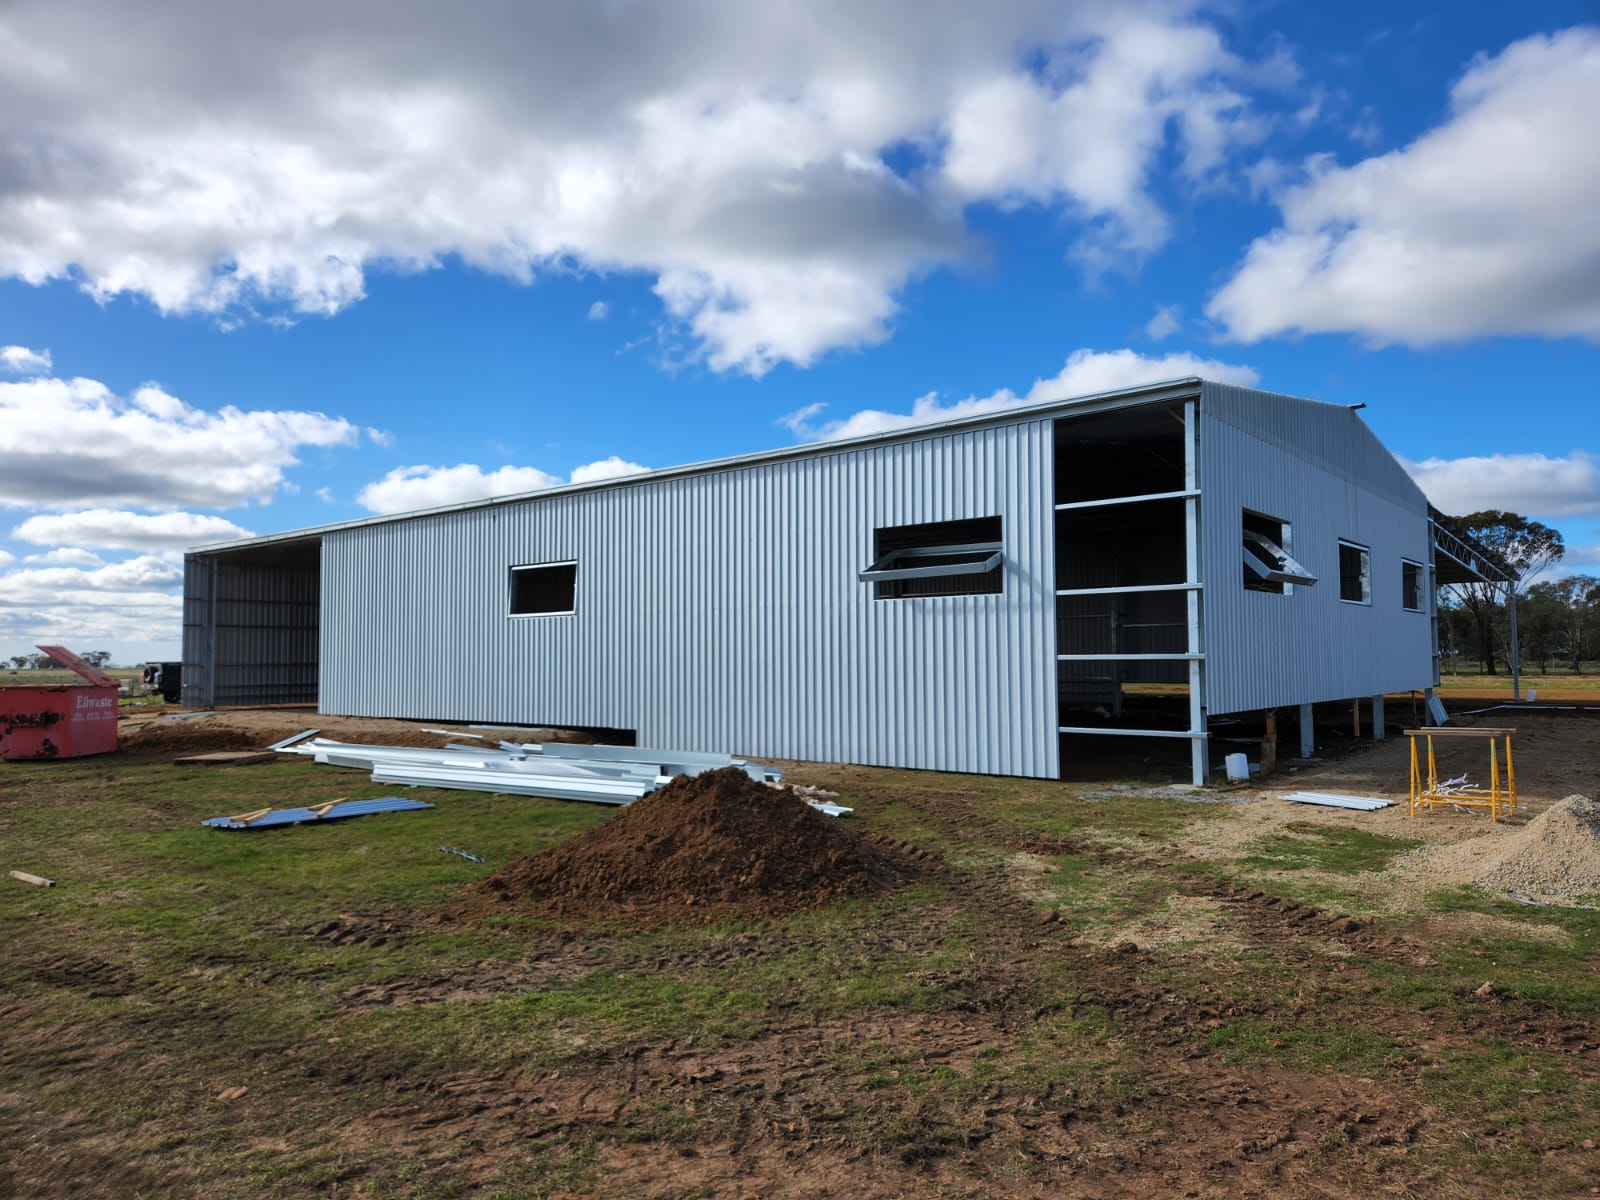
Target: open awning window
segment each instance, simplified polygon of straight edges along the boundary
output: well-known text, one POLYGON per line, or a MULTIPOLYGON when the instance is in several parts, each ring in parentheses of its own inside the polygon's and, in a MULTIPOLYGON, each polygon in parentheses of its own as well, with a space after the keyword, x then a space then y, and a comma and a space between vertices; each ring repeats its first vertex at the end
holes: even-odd
POLYGON ((1267 532, 1247 524, 1243 531, 1243 565, 1248 576, 1268 585, 1299 584, 1308 586, 1317 584, 1317 577, 1290 555, 1277 540, 1267 532))
POLYGON ((874 531, 874 562, 858 573, 858 580, 875 584, 877 599, 895 599, 922 596, 1000 593, 1003 589, 1001 518, 993 517, 884 528, 874 531))

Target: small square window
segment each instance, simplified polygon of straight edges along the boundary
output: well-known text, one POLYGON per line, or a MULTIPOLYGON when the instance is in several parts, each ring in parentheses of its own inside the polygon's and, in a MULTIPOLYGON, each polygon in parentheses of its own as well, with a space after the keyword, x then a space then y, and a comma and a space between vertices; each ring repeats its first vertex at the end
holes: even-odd
POLYGON ((511 571, 510 592, 510 615, 572 614, 575 610, 576 563, 569 562, 512 567, 511 571))
POLYGON ((1318 580, 1289 554, 1291 530, 1288 522, 1248 510, 1242 511, 1243 586, 1248 590, 1283 595, 1287 584, 1314 585, 1318 580))
POLYGON ((1001 517, 989 517, 882 528, 874 531, 874 561, 857 575, 862 582, 873 582, 875 599, 900 599, 921 597, 1003 593, 1004 579, 1001 517))
POLYGON ((1423 568, 1421 564, 1408 560, 1402 560, 1402 598, 1403 608, 1407 611, 1420 612, 1424 610, 1423 575, 1423 568))
POLYGON ((1341 540, 1339 544, 1340 584, 1340 597, 1343 601, 1362 604, 1371 604, 1370 553, 1367 547, 1341 540))

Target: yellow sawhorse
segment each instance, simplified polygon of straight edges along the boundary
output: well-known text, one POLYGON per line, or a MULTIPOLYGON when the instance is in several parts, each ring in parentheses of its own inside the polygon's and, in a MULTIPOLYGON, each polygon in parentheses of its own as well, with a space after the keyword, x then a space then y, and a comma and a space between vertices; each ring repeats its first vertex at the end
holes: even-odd
POLYGON ((1515 814, 1517 803, 1511 738, 1516 730, 1502 727, 1438 728, 1405 731, 1410 740, 1410 815, 1415 816, 1419 807, 1425 807, 1430 813, 1435 804, 1488 808, 1493 822, 1503 814, 1510 816, 1515 814), (1438 776, 1434 743, 1434 737, 1488 738, 1490 782, 1488 787, 1461 787, 1443 791, 1438 776), (1418 741, 1426 738, 1427 771, 1425 777, 1420 767, 1418 741), (1499 761, 1499 741, 1504 739, 1505 784, 1502 788, 1499 761))

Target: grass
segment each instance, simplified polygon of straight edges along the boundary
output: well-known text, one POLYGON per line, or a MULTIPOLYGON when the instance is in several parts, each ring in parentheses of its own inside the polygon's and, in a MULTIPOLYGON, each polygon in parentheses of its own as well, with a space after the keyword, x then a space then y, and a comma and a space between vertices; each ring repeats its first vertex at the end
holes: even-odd
MULTIPOLYGON (((1174 1121, 1169 1098, 1223 1076, 1239 1082, 1291 1071, 1337 1095, 1349 1080, 1475 1128, 1481 1114, 1509 1132, 1493 1144, 1443 1133, 1416 1154, 1418 1174, 1456 1191, 1518 1188, 1543 1147, 1576 1145, 1592 1133, 1600 1067, 1483 1018, 1506 1012, 1585 1023, 1600 1009, 1600 914, 1519 907, 1464 890, 1434 895, 1430 913, 1390 918, 1397 931, 1447 912, 1483 913, 1485 933, 1428 939, 1431 962, 1330 956, 1315 940, 1312 960, 1198 944, 1118 956, 1083 935, 1155 919, 1201 874, 1183 855, 1185 836, 1238 810, 1140 791, 883 771, 851 775, 857 826, 936 851, 946 866, 905 888, 781 920, 659 927, 516 912, 485 920, 451 919, 465 884, 607 819, 606 807, 417 789, 436 809, 253 833, 201 828, 203 818, 249 809, 387 794, 358 775, 297 761, 211 771, 122 755, 0 766, 0 839, 7 865, 58 879, 57 888, 0 887, 0 1147, 0 1194, 338 1196, 725 1194, 704 1162, 678 1179, 657 1173, 683 1153, 772 1155, 748 1167, 769 1191, 818 1154, 863 1166, 836 1186, 859 1191, 877 1171, 901 1190, 996 1195, 1065 1188, 1063 1172, 1128 1161, 1156 1152, 1141 1140, 1174 1121), (1063 838, 1069 853, 1044 853, 1021 904, 1002 905, 1011 837, 1063 838), (1036 927, 1027 907, 1058 909, 1062 922, 1036 927), (482 865, 438 852, 444 844, 486 855, 482 865), (1498 991, 1492 1004, 1473 993, 1488 978, 1498 991)), ((1279 891, 1365 881, 1412 841, 1300 822, 1205 870, 1288 881, 1279 891)), ((1576 1178, 1552 1169, 1538 1186, 1555 1196, 1576 1178)), ((1232 1133, 1197 1156, 1236 1155, 1232 1133)))
POLYGON ((1274 871, 1312 870, 1342 876, 1379 872, 1387 868, 1394 858, 1420 844, 1419 840, 1372 833, 1364 830, 1295 822, 1284 827, 1284 832, 1257 839, 1241 861, 1242 866, 1274 871))

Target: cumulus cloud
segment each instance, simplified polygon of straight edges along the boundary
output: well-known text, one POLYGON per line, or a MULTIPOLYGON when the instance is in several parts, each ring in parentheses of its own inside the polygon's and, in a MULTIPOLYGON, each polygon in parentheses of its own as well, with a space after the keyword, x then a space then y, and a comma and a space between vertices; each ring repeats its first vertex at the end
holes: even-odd
POLYGON ((860 436, 1082 396, 1183 377, 1197 376, 1216 381, 1252 386, 1260 379, 1254 369, 1178 352, 1157 358, 1144 356, 1128 349, 1104 352, 1081 349, 1073 352, 1058 375, 1036 381, 1024 395, 1005 388, 988 396, 943 403, 935 392, 917 398, 908 414, 865 409, 846 418, 818 424, 815 420, 828 406, 818 401, 781 418, 780 422, 802 440, 831 440, 860 436))
POLYGON ((1600 456, 1577 450, 1565 457, 1551 457, 1540 453, 1498 454, 1450 459, 1432 458, 1418 462, 1401 461, 1434 505, 1447 514, 1459 515, 1491 508, 1513 511, 1529 516, 1557 518, 1600 513, 1600 456))
POLYGON ((221 517, 188 512, 145 514, 109 509, 92 509, 51 515, 36 515, 25 520, 12 531, 12 537, 38 544, 109 549, 176 550, 204 544, 251 537, 251 531, 221 517))
POLYGON ((0 549, 0 567, 7 566, 16 561, 15 555, 3 549, 0 549))
POLYGON ((1600 149, 1592 114, 1600 110, 1600 28, 1578 28, 1516 42, 1497 55, 1476 58, 1452 90, 1450 118, 1404 148, 1342 168, 1324 156, 1308 161, 1302 181, 1277 192, 1283 226, 1252 243, 1234 276, 1214 295, 1206 310, 1232 337, 1246 342, 1286 332, 1352 332, 1378 343, 1429 344, 1487 334, 1576 335, 1600 341, 1600 221, 1594 220, 1594 197, 1600 194, 1600 149))
POLYGON ((947 0, 775 0, 757 5, 695 0, 669 6, 497 4, 473 21, 446 20, 425 0, 133 6, 108 0, 16 0, 0 17, 0 273, 35 283, 71 277, 97 298, 136 293, 166 312, 211 312, 224 321, 333 313, 362 299, 370 269, 426 270, 449 258, 524 282, 542 271, 635 271, 650 278, 667 315, 711 368, 758 373, 888 337, 900 290, 915 277, 974 255, 965 215, 973 204, 1040 204, 1064 211, 1078 257, 1095 267, 1160 246, 1170 224, 1157 195, 1204 184, 1257 129, 1245 93, 1272 84, 1271 73, 1233 57, 1194 0, 1133 0, 1117 5, 947 0))
POLYGON ((27 555, 23 558, 24 563, 37 564, 85 566, 103 566, 105 561, 91 551, 75 547, 59 547, 47 552, 27 555))
POLYGON ((387 514, 536 491, 573 483, 592 482, 644 472, 650 469, 614 456, 574 468, 566 480, 534 467, 507 466, 489 472, 474 464, 459 464, 450 468, 422 465, 395 468, 379 480, 364 486, 356 497, 358 503, 375 513, 387 514))
POLYGON ((266 502, 285 481, 285 469, 296 464, 298 449, 353 444, 360 436, 354 424, 316 412, 195 408, 150 383, 122 398, 96 380, 40 377, 0 384, 0 507, 73 508, 88 503, 145 507, 224 507, 253 501, 266 502))
POLYGON ((592 321, 602 321, 606 319, 609 314, 609 307, 605 302, 597 300, 590 305, 587 315, 588 319, 592 321))
POLYGON ((0 346, 0 368, 11 373, 24 375, 40 373, 49 373, 52 367, 50 350, 36 351, 17 345, 0 346))
POLYGON ((15 569, 0 576, 0 606, 11 607, 30 605, 54 606, 84 593, 93 593, 99 606, 114 605, 130 598, 132 603, 140 603, 148 599, 143 593, 169 591, 183 582, 182 563, 162 556, 145 555, 119 562, 90 568, 61 566, 15 569))
POLYGON ((182 620, 182 599, 177 593, 182 581, 182 562, 158 556, 141 556, 121 562, 90 568, 51 566, 18 569, 0 573, 0 643, 58 641, 68 644, 158 642, 171 645, 182 620))
POLYGON ((624 460, 618 456, 613 456, 574 468, 569 477, 570 482, 575 483, 597 482, 602 480, 646 472, 650 469, 639 464, 624 460))

